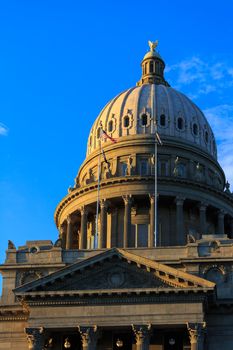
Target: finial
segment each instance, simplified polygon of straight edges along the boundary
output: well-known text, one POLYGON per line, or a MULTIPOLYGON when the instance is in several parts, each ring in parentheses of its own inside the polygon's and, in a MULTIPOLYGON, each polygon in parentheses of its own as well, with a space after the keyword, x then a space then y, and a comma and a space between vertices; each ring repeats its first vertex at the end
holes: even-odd
POLYGON ((156 48, 158 45, 158 40, 157 40, 154 42, 153 42, 149 40, 148 42, 149 48, 150 46, 150 51, 153 52, 154 52, 156 48))

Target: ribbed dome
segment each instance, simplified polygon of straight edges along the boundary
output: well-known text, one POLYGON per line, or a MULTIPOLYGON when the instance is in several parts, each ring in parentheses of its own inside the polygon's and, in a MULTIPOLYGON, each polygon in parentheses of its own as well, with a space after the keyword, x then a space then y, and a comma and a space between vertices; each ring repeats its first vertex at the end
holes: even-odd
POLYGON ((103 129, 112 137, 121 140, 121 138, 129 135, 152 134, 154 133, 152 106, 154 103, 157 126, 161 139, 165 141, 174 139, 177 142, 186 142, 204 150, 216 159, 216 146, 213 133, 203 113, 191 100, 181 93, 168 86, 159 84, 143 84, 143 85, 131 88, 121 93, 109 102, 104 108, 96 120, 90 132, 87 150, 87 156, 96 150, 99 145, 100 127, 102 122, 103 129))

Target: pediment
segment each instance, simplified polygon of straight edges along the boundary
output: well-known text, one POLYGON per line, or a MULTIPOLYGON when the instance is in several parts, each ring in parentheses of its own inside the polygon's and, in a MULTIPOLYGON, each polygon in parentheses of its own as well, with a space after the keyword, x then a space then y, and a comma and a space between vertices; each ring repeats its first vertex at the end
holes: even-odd
POLYGON ((97 293, 99 295, 105 293, 109 294, 114 293, 139 293, 144 292, 148 293, 153 292, 183 291, 200 290, 205 291, 214 290, 215 284, 204 279, 189 274, 179 270, 143 257, 136 255, 126 250, 114 248, 82 261, 72 264, 49 275, 19 287, 14 290, 15 294, 22 297, 31 296, 35 297, 41 295, 45 296, 48 295, 72 295, 77 294, 81 295, 97 293))

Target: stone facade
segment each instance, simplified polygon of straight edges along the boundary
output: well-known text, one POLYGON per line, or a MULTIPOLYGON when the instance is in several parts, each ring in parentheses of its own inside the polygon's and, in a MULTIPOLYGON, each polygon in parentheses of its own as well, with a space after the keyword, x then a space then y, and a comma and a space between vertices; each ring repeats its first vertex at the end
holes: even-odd
POLYGON ((170 87, 163 77, 165 62, 152 46, 142 61, 142 77, 137 86, 122 93, 107 104, 94 123, 88 139, 87 156, 79 171, 73 188, 69 188, 67 196, 58 204, 55 213, 55 220, 59 233, 57 241, 29 241, 18 249, 9 241, 5 262, 0 266, 3 277, 3 291, 0 308, 0 349, 35 350, 43 349, 134 350, 201 350, 232 349, 233 337, 233 197, 226 182, 224 173, 217 160, 217 151, 213 132, 201 110, 185 96, 170 87))

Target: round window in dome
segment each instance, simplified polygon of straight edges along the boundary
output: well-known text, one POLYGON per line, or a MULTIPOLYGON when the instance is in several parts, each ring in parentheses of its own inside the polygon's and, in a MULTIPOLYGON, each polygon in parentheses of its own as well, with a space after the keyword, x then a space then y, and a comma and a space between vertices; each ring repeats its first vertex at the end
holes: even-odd
POLYGON ((130 123, 129 116, 126 115, 124 118, 123 124, 125 128, 129 127, 129 121, 130 123))
POLYGON ((108 132, 112 132, 113 128, 113 122, 111 119, 108 124, 108 132))
POLYGON ((196 137, 198 134, 198 127, 197 123, 193 123, 192 128, 193 133, 196 137))
POLYGON ((184 128, 184 122, 183 118, 179 117, 177 120, 177 127, 179 130, 183 130, 184 128))
POLYGON ((145 113, 141 115, 141 125, 143 126, 147 126, 148 122, 148 118, 147 113, 146 115, 145 113))
POLYGON ((166 117, 163 113, 162 115, 161 113, 159 121, 161 127, 162 125, 163 127, 166 126, 166 117))
POLYGON ((205 142, 208 143, 209 139, 209 135, 207 131, 205 131, 205 142))

